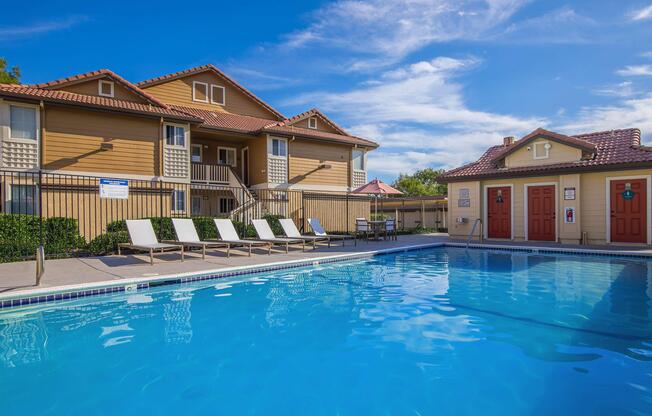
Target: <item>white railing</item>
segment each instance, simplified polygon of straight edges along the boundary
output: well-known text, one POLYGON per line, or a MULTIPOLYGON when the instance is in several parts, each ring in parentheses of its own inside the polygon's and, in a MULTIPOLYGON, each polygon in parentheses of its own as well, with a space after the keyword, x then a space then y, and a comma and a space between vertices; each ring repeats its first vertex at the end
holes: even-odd
POLYGON ((213 165, 197 163, 192 163, 191 172, 191 181, 209 183, 229 184, 230 165, 213 165))

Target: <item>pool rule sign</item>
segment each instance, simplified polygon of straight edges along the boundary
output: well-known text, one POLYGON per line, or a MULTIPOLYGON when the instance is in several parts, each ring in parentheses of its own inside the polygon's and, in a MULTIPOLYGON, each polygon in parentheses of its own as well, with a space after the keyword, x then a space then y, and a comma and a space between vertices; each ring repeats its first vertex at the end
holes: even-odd
POLYGON ((129 189, 128 180, 116 179, 109 179, 101 178, 99 188, 100 198, 113 199, 128 199, 129 195, 129 189))

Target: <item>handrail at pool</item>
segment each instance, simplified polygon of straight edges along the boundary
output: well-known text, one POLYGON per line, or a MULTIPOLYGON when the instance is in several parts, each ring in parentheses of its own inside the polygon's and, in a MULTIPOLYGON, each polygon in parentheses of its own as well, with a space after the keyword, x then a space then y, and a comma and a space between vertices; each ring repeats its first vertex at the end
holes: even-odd
POLYGON ((479 222, 480 226, 480 232, 479 241, 482 241, 482 232, 483 234, 482 220, 478 217, 474 222, 472 228, 472 229, 468 236, 466 244, 466 246, 467 250, 469 246, 477 225, 479 222))

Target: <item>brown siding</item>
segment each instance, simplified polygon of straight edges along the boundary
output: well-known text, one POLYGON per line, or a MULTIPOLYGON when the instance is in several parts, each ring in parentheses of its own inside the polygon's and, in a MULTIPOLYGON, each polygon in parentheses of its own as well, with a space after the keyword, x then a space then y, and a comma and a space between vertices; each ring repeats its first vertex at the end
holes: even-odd
POLYGON ((253 185, 265 183, 267 182, 267 136, 264 135, 248 142, 250 154, 250 184, 253 185))
POLYGON ((212 72, 202 73, 182 78, 175 79, 161 84, 145 87, 147 92, 164 102, 170 104, 193 107, 220 112, 226 112, 263 118, 277 119, 273 114, 236 88, 212 72), (213 84, 225 87, 226 101, 225 106, 215 104, 198 102, 192 100, 192 89, 193 81, 208 83, 209 85, 213 84))
MULTIPOLYGON (((317 126, 316 130, 330 133, 341 134, 341 132, 332 127, 319 117, 316 117, 317 121, 317 126)), ((294 126, 309 129, 308 117, 307 118, 292 124, 294 126)))
POLYGON ((325 185, 347 187, 349 182, 350 147, 346 146, 333 145, 329 145, 299 140, 296 140, 289 143, 289 183, 296 184, 325 185), (319 168, 319 166, 325 164, 331 168, 319 168))
POLYGON ((160 125, 158 120, 148 119, 82 110, 53 107, 48 107, 45 112, 44 169, 131 174, 153 176, 159 173, 159 139, 160 125), (100 150, 102 143, 112 144, 113 150, 100 150))
MULTIPOLYGON (((86 95, 99 96, 99 78, 70 85, 67 85, 57 89, 74 93, 86 95)), ((140 103, 148 103, 145 99, 123 87, 120 83, 114 82, 114 99, 140 103)))

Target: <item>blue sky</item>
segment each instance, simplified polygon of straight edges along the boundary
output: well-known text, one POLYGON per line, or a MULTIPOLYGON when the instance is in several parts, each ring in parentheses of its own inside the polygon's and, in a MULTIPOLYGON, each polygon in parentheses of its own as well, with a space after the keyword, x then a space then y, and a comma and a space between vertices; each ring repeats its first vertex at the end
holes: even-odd
POLYGON ((641 127, 646 142, 652 142, 652 1, 416 0, 327 1, 313 2, 304 1, 192 2, 192 7, 178 7, 179 2, 125 2, 117 0, 109 4, 84 1, 19 2, 4 6, 0 22, 0 55, 22 68, 24 83, 40 82, 106 67, 134 82, 206 63, 215 64, 288 116, 317 106, 352 133, 381 142, 381 149, 369 155, 370 176, 390 181, 400 173, 425 167, 450 168, 471 160, 507 135, 521 136, 540 126, 568 134, 628 127, 641 127))

